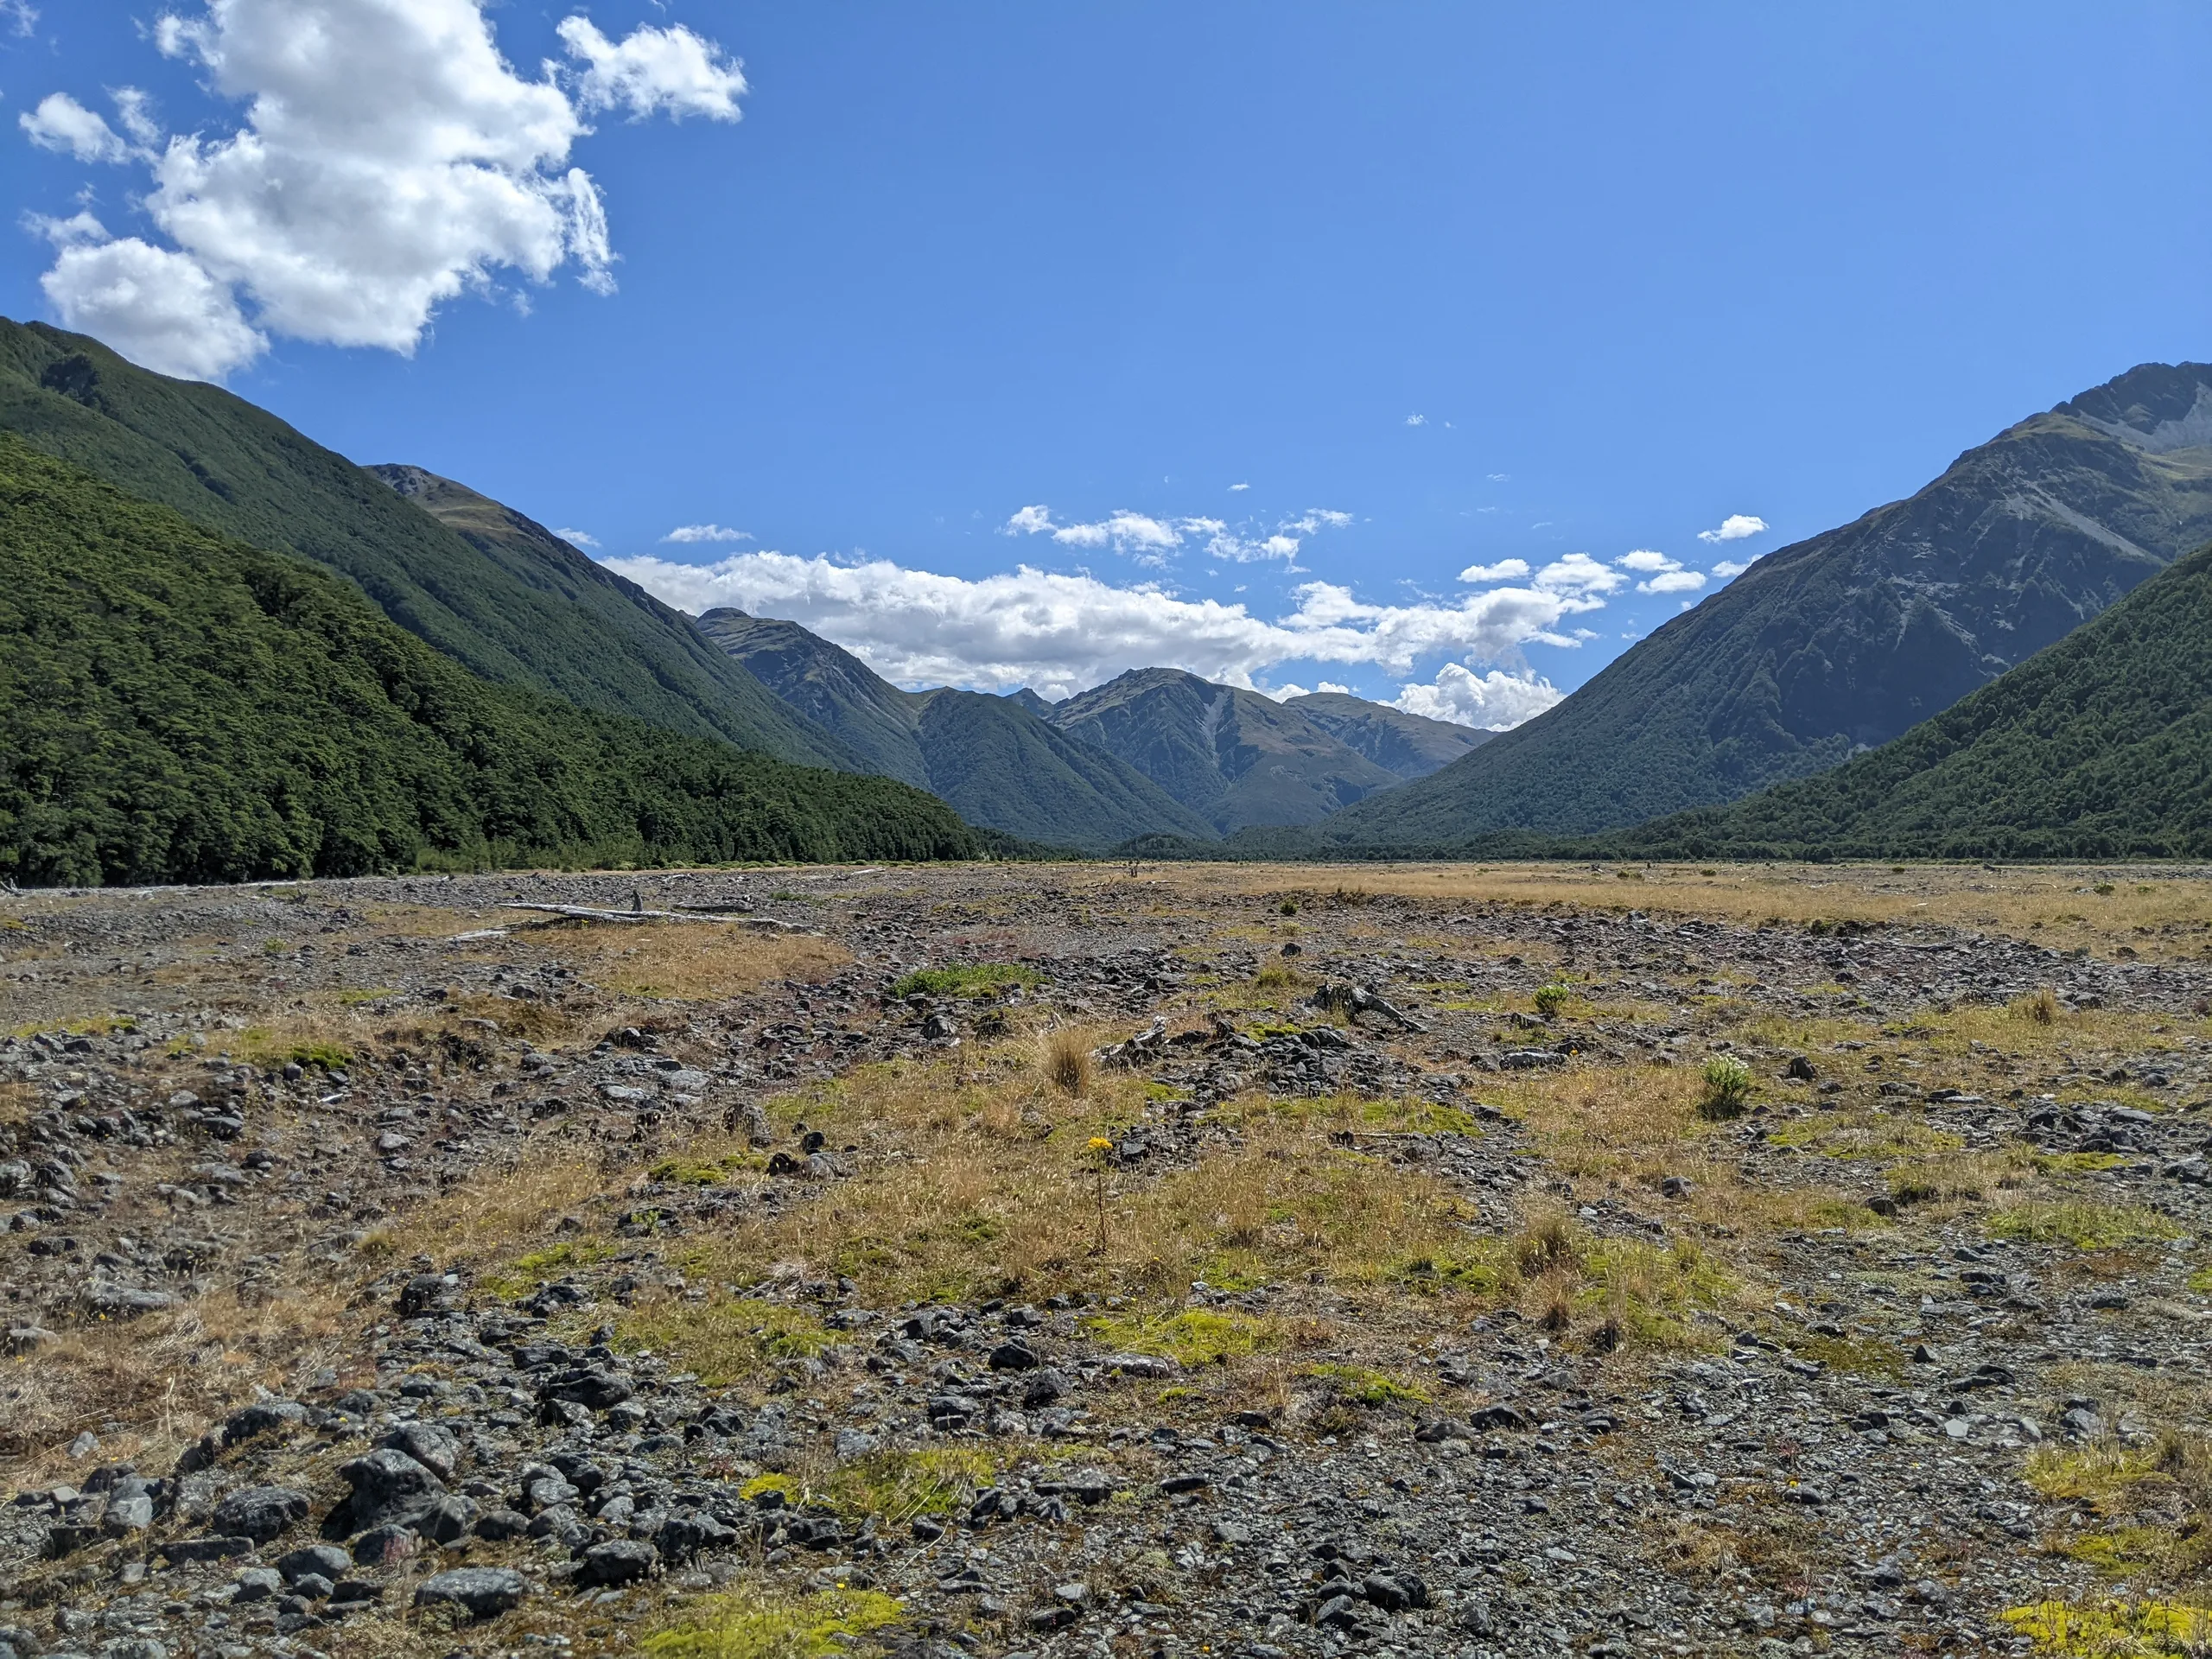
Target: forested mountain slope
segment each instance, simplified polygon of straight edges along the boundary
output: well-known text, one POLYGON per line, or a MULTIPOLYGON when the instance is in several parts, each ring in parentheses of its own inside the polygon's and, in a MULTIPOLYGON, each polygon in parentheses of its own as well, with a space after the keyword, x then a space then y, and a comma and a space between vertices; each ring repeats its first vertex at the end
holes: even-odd
POLYGON ((1615 836, 1622 851, 1660 856, 2103 858, 2133 854, 2212 857, 2212 545, 2142 584, 2092 622, 1894 741, 1832 771, 1722 806, 1676 816, 1615 836))
POLYGON ((976 836, 940 802, 894 781, 805 768, 479 678, 380 614, 353 584, 307 561, 220 537, 0 433, 0 874, 33 884, 153 883, 357 874, 435 864, 588 863, 963 857, 980 850, 976 836))
POLYGON ((0 319, 0 428, 137 498, 163 504, 216 534, 306 558, 351 578, 391 620, 486 678, 551 692, 580 705, 813 764, 851 764, 840 745, 798 721, 738 666, 701 647, 683 617, 556 538, 468 540, 363 469, 237 396, 205 383, 172 379, 135 366, 89 337, 0 319))

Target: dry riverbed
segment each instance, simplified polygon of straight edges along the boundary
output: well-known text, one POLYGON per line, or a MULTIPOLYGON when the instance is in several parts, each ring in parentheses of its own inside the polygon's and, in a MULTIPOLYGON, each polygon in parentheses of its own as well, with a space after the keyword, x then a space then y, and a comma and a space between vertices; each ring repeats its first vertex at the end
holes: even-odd
POLYGON ((1174 868, 1084 866, 432 878, 185 891, 0 895, 0 1659, 654 1654, 713 1659, 881 1652, 928 1656, 2190 1652, 2211 1637, 2212 881, 2196 870, 1633 867, 1174 868))

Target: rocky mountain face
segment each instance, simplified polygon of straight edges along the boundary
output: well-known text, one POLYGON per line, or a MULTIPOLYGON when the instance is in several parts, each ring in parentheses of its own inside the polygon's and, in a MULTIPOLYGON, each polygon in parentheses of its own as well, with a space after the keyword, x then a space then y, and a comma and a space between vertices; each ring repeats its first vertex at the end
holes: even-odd
POLYGON ((1370 759, 1293 704, 1279 704, 1258 693, 1211 683, 1181 670, 1154 668, 1131 671, 1055 706, 1048 718, 1059 728, 1127 761, 1224 835, 1242 829, 1311 823, 1401 781, 1401 774, 1370 759))
POLYGON ((1285 704, 1370 760, 1407 780, 1427 776, 1490 741, 1497 733, 1423 716, 1344 693, 1319 692, 1286 700, 1285 704))
POLYGON ((2080 626, 2212 535, 2212 365, 2145 365, 1969 450, 1926 488, 1848 524, 1764 557, 1723 590, 1652 633, 1559 706, 1432 775, 1334 817, 1313 844, 1370 847, 1459 843, 1483 832, 1518 829, 1568 834, 1604 830, 1747 795, 1771 784, 1820 772, 1899 735, 2080 626))
POLYGON ((798 713, 836 735, 870 770, 929 789, 953 804, 969 822, 1047 844, 1101 849, 1142 835, 1161 832, 1211 839, 1211 827, 1128 765, 1055 728, 1021 699, 946 689, 912 694, 891 684, 849 653, 793 622, 755 618, 732 607, 710 611, 697 621, 700 634, 741 663, 798 713))
POLYGON ((2092 622, 1894 741, 1839 768, 1720 807, 1685 813, 1627 833, 1624 849, 1652 856, 2026 858, 2205 857, 2212 852, 2212 546, 2206 546, 2147 582, 2092 622))
POLYGON ((389 619, 486 679, 550 693, 582 707, 818 766, 851 766, 850 759, 828 734, 803 724, 733 663, 702 645, 683 616, 533 525, 537 540, 472 541, 422 510, 459 487, 447 485, 404 500, 375 474, 319 445, 272 415, 213 385, 166 378, 134 366, 91 337, 0 319, 0 429, 138 499, 169 507, 202 528, 274 552, 303 557, 351 579, 389 619))

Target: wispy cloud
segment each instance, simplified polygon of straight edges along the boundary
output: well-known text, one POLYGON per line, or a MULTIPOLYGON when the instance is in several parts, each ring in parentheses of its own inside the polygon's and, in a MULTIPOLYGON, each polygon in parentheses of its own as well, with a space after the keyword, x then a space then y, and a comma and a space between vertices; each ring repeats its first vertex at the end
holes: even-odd
POLYGON ((1294 562, 1305 539, 1324 530, 1344 528, 1353 523, 1351 513, 1317 506, 1270 526, 1246 524, 1232 528, 1226 521, 1209 517, 1158 517, 1124 509, 1094 522, 1056 523, 1048 506, 1038 503, 1016 510, 999 529, 1006 536, 1045 535, 1062 545, 1087 549, 1109 548, 1145 565, 1164 569, 1169 556, 1196 541, 1210 556, 1240 563, 1274 560, 1294 562))
POLYGON ((54 92, 43 99, 33 111, 18 116, 18 125, 35 146, 88 163, 121 163, 142 153, 111 128, 104 118, 66 93, 54 92))
POLYGON ((749 533, 709 523, 677 526, 661 538, 664 543, 690 544, 743 542, 753 539, 749 533))
POLYGON ((1698 532, 1698 538, 1707 543, 1727 543, 1745 539, 1766 531, 1770 527, 1763 518, 1753 515, 1731 514, 1715 529, 1698 532))
POLYGON ((1409 427, 1420 427, 1427 423, 1427 418, 1424 414, 1414 413, 1405 417, 1404 424, 1409 427))

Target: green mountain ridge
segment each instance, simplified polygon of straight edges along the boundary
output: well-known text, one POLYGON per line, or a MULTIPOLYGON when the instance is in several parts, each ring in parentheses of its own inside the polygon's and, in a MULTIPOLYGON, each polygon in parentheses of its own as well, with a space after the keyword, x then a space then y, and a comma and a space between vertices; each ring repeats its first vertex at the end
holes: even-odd
POLYGON ((0 432, 0 872, 29 885, 138 884, 360 874, 430 865, 975 857, 978 839, 940 802, 893 781, 810 770, 477 677, 380 613, 353 584, 314 563, 212 534, 165 505, 141 500, 0 432))
POLYGON ((1055 727, 1122 760, 1224 835, 1249 828, 1309 824, 1369 796, 1400 785, 1400 775, 1370 760, 1290 704, 1279 704, 1258 693, 1216 684, 1180 670, 1154 668, 1133 671, 1054 705, 1048 717, 1055 727))
POLYGON ((2094 618, 2212 533, 2212 366, 2145 365, 1971 449, 1916 495, 1760 559, 1727 587, 1651 633, 1558 706, 1427 778, 1348 809, 1302 837, 1270 837, 1276 850, 1320 854, 1387 847, 1459 845, 1491 830, 1570 836, 1616 828, 1748 795, 1770 785, 1820 772, 1898 736, 2094 618))
POLYGON ((853 766, 853 758, 829 734, 798 719, 737 664, 702 645, 682 615, 516 515, 534 536, 487 525, 479 512, 465 537, 343 456, 316 444, 276 417, 218 387, 149 373, 88 337, 0 319, 0 428, 137 498, 163 504, 212 533, 307 559, 351 579, 389 619, 485 678, 560 696, 578 705, 810 764, 853 766))
POLYGON ((931 790, 976 824, 1047 845, 1102 849, 1150 832, 1210 838, 1210 828, 1133 767, 1056 729, 1020 699, 949 689, 909 693, 888 683, 851 654, 793 622, 758 618, 725 607, 709 612, 696 624, 703 637, 732 655, 797 711, 834 734, 871 770, 931 790))
POLYGON ((1625 855, 1751 858, 1878 857, 2098 859, 2133 855, 2195 858, 2212 857, 2212 546, 2207 546, 2145 582, 2094 620, 1897 740, 1832 771, 1717 808, 1677 815, 1603 840, 1625 855))

